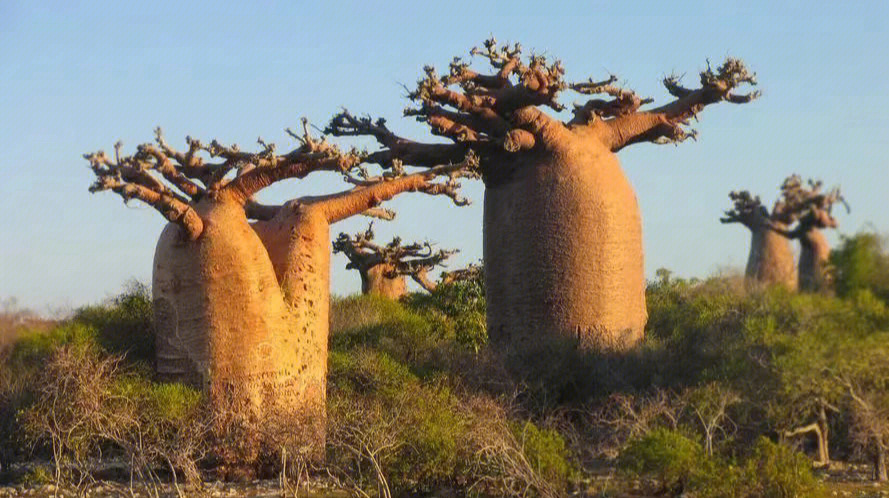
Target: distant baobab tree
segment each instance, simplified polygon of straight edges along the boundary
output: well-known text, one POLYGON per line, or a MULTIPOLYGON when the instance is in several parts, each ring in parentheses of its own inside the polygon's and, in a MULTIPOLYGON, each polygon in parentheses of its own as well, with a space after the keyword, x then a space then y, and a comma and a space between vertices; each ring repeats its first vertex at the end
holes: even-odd
POLYGON ((771 212, 763 205, 759 197, 751 195, 747 190, 742 191, 732 191, 729 196, 733 203, 733 208, 726 211, 724 216, 719 220, 723 223, 740 223, 751 231, 750 249, 745 274, 748 279, 767 285, 782 285, 790 290, 797 290, 797 273, 793 251, 787 232, 788 228, 799 217, 795 207, 788 205, 782 198, 775 202, 771 212))
POLYGON ((482 281, 484 277, 484 270, 482 265, 472 263, 465 267, 440 273, 439 281, 436 285, 449 285, 459 282, 476 281, 482 281))
POLYGON ((793 175, 784 182, 782 189, 784 202, 793 206, 798 213, 798 224, 791 230, 782 229, 787 236, 800 241, 799 271, 798 276, 800 289, 806 291, 818 291, 828 289, 831 285, 829 271, 830 245, 822 230, 837 227, 838 223, 831 213, 833 204, 840 202, 849 210, 838 186, 825 192, 821 181, 810 179, 806 186, 799 175, 793 175))
POLYGON ((260 151, 250 152, 214 141, 207 144, 189 137, 185 151, 172 148, 158 128, 155 142, 139 145, 134 155, 122 156, 119 142, 112 157, 101 151, 85 155, 97 179, 90 191, 114 191, 126 201, 136 199, 158 210, 169 222, 161 234, 155 253, 152 290, 157 334, 156 369, 161 377, 203 387, 219 412, 261 421, 264 417, 299 416, 313 427, 315 450, 323 451, 324 434, 329 304, 330 224, 356 215, 377 212, 377 206, 399 194, 412 191, 448 196, 460 205, 466 202, 459 194, 459 177, 472 176, 476 161, 472 157, 411 173, 397 167, 375 177, 363 166, 364 154, 343 150, 325 140, 312 137, 305 120, 303 133, 287 132, 300 143, 296 149, 280 155, 273 144, 259 140, 260 151), (259 191, 277 182, 325 171, 341 175, 351 186, 343 191, 294 199, 280 206, 264 206, 253 199, 259 191))
POLYGON ((362 233, 358 233, 352 236, 342 232, 333 243, 333 252, 344 254, 348 259, 347 269, 357 269, 362 280, 362 294, 374 294, 397 300, 407 293, 405 277, 409 276, 430 293, 435 290, 436 285, 428 276, 428 272, 438 266, 443 265, 444 261, 457 252, 456 250, 434 250, 429 242, 406 244, 397 236, 388 244, 380 245, 375 242, 372 224, 362 233))
POLYGON ((465 61, 456 57, 442 76, 430 65, 409 98, 416 104, 404 113, 428 125, 432 133, 448 139, 449 143, 422 143, 393 134, 383 119, 373 120, 343 111, 332 119, 327 132, 339 136, 373 136, 382 148, 368 155, 367 160, 387 167, 397 161, 418 166, 431 166, 461 159, 469 149, 478 154, 485 189, 483 254, 487 291, 487 326, 493 344, 507 351, 535 350, 548 338, 572 343, 584 349, 628 349, 642 339, 647 318, 640 214, 635 194, 614 154, 634 143, 677 143, 696 136, 686 125, 708 105, 724 101, 740 105, 754 100, 759 93, 738 94, 739 86, 756 83, 755 77, 739 59, 729 58, 720 66, 702 71, 699 88, 686 88, 675 75, 662 81, 675 100, 659 107, 642 108, 653 101, 617 85, 617 77, 575 82, 565 81, 563 64, 538 55, 523 58, 520 44, 500 46, 493 38, 469 53, 485 60, 493 69, 490 75, 475 70, 465 61), (563 110, 559 95, 567 91, 595 97, 573 107, 573 118, 565 122, 541 109, 563 110))

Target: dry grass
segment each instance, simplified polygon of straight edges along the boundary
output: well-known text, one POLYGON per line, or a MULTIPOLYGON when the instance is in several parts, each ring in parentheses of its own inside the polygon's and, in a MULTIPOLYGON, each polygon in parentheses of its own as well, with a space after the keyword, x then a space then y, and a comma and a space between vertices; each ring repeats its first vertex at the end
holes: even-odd
POLYGON ((0 301, 0 359, 3 359, 8 354, 9 348, 24 332, 32 331, 41 332, 49 330, 58 323, 58 321, 45 318, 30 310, 19 306, 16 298, 5 298, 0 301))

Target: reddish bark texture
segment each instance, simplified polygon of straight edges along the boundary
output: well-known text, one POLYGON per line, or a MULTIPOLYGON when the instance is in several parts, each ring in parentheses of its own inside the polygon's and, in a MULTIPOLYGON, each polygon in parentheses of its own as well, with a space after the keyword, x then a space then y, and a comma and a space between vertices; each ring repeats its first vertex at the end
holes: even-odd
POLYGON ((583 348, 628 349, 641 340, 646 320, 641 225, 637 201, 614 153, 628 145, 641 142, 674 143, 696 136, 684 126, 707 105, 719 102, 744 103, 753 100, 759 93, 738 94, 736 88, 756 81, 740 60, 728 58, 719 68, 702 71, 699 89, 686 88, 672 75, 663 82, 675 100, 663 106, 642 110, 651 101, 616 85, 617 77, 573 83, 565 81, 563 65, 540 56, 523 57, 519 44, 502 46, 492 39, 470 53, 486 60, 493 69, 492 75, 479 73, 458 57, 450 65, 448 75, 441 76, 430 66, 410 97, 417 105, 404 113, 428 124, 433 134, 448 138, 452 143, 419 143, 393 134, 382 119, 358 118, 345 111, 335 116, 327 130, 338 136, 371 135, 382 145, 367 159, 385 166, 407 164, 426 166, 460 158, 469 149, 478 155, 485 185, 484 250, 489 335, 495 345, 509 352, 536 348, 549 339, 568 340, 583 348), (559 94, 566 90, 598 97, 574 107, 574 118, 564 123, 540 110, 544 106, 560 112, 559 94))
POLYGON ((798 215, 782 200, 777 201, 770 213, 762 204, 758 196, 753 196, 747 191, 729 193, 734 205, 733 209, 726 211, 724 217, 719 220, 723 223, 740 223, 751 231, 751 245, 746 270, 746 278, 767 285, 782 285, 790 290, 797 290, 797 273, 794 261, 794 257, 789 238, 786 234, 787 227, 795 221, 798 215))

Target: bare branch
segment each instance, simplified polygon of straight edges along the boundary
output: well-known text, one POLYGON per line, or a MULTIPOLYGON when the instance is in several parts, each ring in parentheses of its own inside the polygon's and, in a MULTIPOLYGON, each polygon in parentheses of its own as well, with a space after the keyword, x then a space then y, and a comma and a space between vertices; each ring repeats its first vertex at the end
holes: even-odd
POLYGON ((112 161, 103 151, 83 155, 89 162, 92 170, 97 179, 90 188, 90 192, 110 190, 118 194, 127 202, 132 199, 137 199, 153 207, 171 222, 179 224, 187 232, 190 239, 194 240, 202 233, 203 222, 189 204, 189 200, 171 190, 160 180, 150 174, 156 165, 137 156, 120 156, 120 145, 115 145, 116 161, 112 161))
POLYGON ((598 118, 602 119, 616 117, 634 113, 642 106, 653 102, 653 99, 640 97, 631 90, 620 87, 614 84, 617 80, 617 76, 611 75, 608 79, 601 81, 594 81, 591 77, 587 82, 575 83, 568 85, 575 92, 586 95, 604 94, 614 98, 609 101, 594 98, 583 105, 576 105, 574 112, 575 117, 571 123, 588 123, 598 118))
POLYGON ((245 203, 245 209, 248 220, 249 219, 264 221, 268 221, 275 217, 283 206, 277 205, 272 206, 261 204, 251 199, 245 203))
POLYGON ((799 219, 799 224, 793 232, 793 237, 800 237, 809 231, 815 229, 834 228, 838 226, 838 222, 831 214, 833 204, 841 202, 849 212, 849 207, 841 193, 839 187, 835 187, 828 191, 823 191, 823 183, 819 180, 809 179, 806 186, 799 175, 794 174, 787 178, 781 186, 781 209, 787 212, 795 219, 799 219))
POLYGON ((759 97, 760 92, 756 91, 746 94, 735 94, 736 89, 743 85, 756 85, 755 73, 751 73, 740 59, 729 57, 715 72, 709 65, 700 75, 701 87, 693 90, 682 86, 678 76, 669 76, 664 79, 664 84, 669 93, 678 99, 668 104, 645 112, 635 112, 610 120, 612 150, 616 151, 630 144, 646 141, 656 143, 676 143, 693 136, 693 132, 684 128, 705 106, 723 101, 738 104, 750 102, 759 97))
POLYGON ((319 205, 324 211, 330 223, 336 222, 371 209, 401 193, 410 191, 421 192, 431 195, 444 195, 452 199, 455 204, 460 206, 469 204, 469 200, 461 196, 459 178, 478 178, 478 158, 474 155, 469 153, 461 163, 437 166, 417 173, 407 174, 403 172, 372 177, 372 176, 355 177, 352 173, 345 174, 346 180, 357 186, 350 190, 326 196, 316 197, 305 197, 301 201, 319 205))
POLYGON ((466 153, 466 146, 458 144, 421 143, 409 140, 396 135, 385 126, 385 121, 382 117, 375 121, 366 116, 359 118, 354 116, 348 110, 343 110, 332 118, 324 132, 334 136, 373 136, 384 149, 379 151, 368 154, 364 157, 364 162, 379 164, 384 167, 390 167, 394 161, 399 160, 411 165, 429 167, 447 163, 460 161, 466 153))
POLYGON ((228 161, 252 165, 249 169, 243 170, 225 187, 240 199, 245 201, 264 188, 278 181, 289 178, 303 178, 312 172, 321 171, 333 171, 346 172, 362 162, 362 156, 353 150, 346 153, 324 139, 315 139, 310 134, 307 119, 302 119, 304 134, 299 135, 287 128, 288 134, 301 142, 299 147, 284 155, 275 155, 275 144, 268 144, 261 139, 257 140, 264 149, 258 153, 246 153, 239 150, 237 146, 225 147, 214 141, 211 145, 212 150, 211 154, 223 157, 228 161))
POLYGON ((762 224, 764 220, 768 218, 768 212, 761 202, 760 197, 751 195, 749 191, 733 191, 728 195, 733 202, 733 208, 729 210, 725 211, 725 216, 720 219, 720 223, 741 223, 752 229, 762 224))

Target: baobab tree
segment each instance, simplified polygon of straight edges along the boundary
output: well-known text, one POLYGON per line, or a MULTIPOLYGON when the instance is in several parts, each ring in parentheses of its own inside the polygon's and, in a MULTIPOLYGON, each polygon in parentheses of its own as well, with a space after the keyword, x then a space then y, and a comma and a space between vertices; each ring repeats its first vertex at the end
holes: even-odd
POLYGON ((455 58, 444 76, 430 66, 409 97, 416 105, 404 111, 430 127, 432 133, 447 138, 449 143, 421 143, 394 134, 383 119, 357 117, 345 110, 333 118, 327 130, 337 136, 373 136, 382 148, 368 155, 367 160, 386 166, 396 160, 419 166, 430 166, 462 157, 468 149, 478 154, 485 188, 483 250, 488 302, 487 323, 491 340, 508 351, 535 350, 546 337, 566 341, 582 348, 626 349, 642 339, 646 319, 641 222, 636 196, 621 168, 615 153, 636 142, 677 143, 696 136, 686 125, 706 106, 723 101, 738 104, 753 101, 759 93, 736 94, 737 87, 755 83, 755 77, 739 59, 730 58, 717 68, 708 68, 700 74, 700 88, 685 88, 676 75, 662 81, 675 100, 662 106, 642 109, 653 101, 619 86, 614 75, 600 81, 567 82, 562 64, 539 55, 523 58, 520 44, 501 46, 493 38, 469 53, 487 60, 493 74, 481 74, 460 58, 455 58), (573 118, 565 122, 543 110, 563 111, 559 96, 565 90, 596 97, 574 107, 573 118))
POLYGON ((375 177, 362 165, 363 154, 345 150, 311 136, 305 119, 303 134, 287 131, 300 145, 286 154, 277 154, 275 145, 259 139, 260 151, 249 152, 214 141, 208 144, 187 137, 188 150, 175 150, 157 129, 155 142, 139 145, 134 155, 122 156, 119 142, 112 158, 102 151, 85 155, 96 177, 90 191, 114 191, 127 202, 136 199, 156 209, 169 221, 161 234, 155 253, 152 288, 157 337, 156 370, 161 377, 204 388, 218 414, 252 420, 298 417, 313 429, 307 433, 318 451, 323 450, 325 411, 329 293, 330 243, 329 224, 376 209, 379 204, 405 191, 448 196, 460 205, 466 202, 459 194, 458 178, 472 174, 475 163, 471 157, 455 164, 443 164, 411 174, 397 166, 375 177), (300 178, 323 171, 340 173, 352 188, 331 194, 298 198, 279 206, 264 206, 253 199, 259 191, 283 179, 300 178))
POLYGON ((483 266, 471 262, 468 266, 454 270, 442 272, 440 275, 439 282, 435 285, 436 289, 440 285, 450 285, 457 282, 478 281, 484 278, 484 271, 483 266))
POLYGON ((374 242, 374 234, 372 224, 362 233, 358 233, 352 236, 342 232, 333 243, 333 252, 345 254, 349 261, 346 268, 358 270, 361 278, 362 294, 374 294, 393 299, 399 299, 407 293, 405 277, 409 276, 427 291, 432 292, 437 285, 428 277, 428 272, 440 265, 458 250, 434 250, 430 242, 404 244, 398 236, 386 245, 380 245, 374 242))
POLYGON ((729 196, 733 203, 733 208, 726 211, 724 216, 719 220, 723 223, 740 223, 750 230, 751 234, 750 250, 745 274, 748 279, 768 285, 782 285, 791 290, 797 289, 797 274, 792 247, 787 232, 788 228, 798 217, 797 210, 782 199, 776 201, 770 213, 758 196, 754 196, 746 191, 731 191, 729 196))
POLYGON ((806 187, 799 175, 793 175, 783 182, 782 191, 784 202, 798 211, 798 223, 791 231, 782 226, 778 228, 787 236, 800 241, 800 252, 798 276, 800 289, 806 291, 815 291, 824 290, 831 286, 828 272, 831 246, 821 230, 838 226, 837 220, 831 214, 833 203, 842 202, 848 211, 848 206, 841 194, 839 188, 835 187, 829 191, 822 191, 823 183, 819 180, 809 180, 806 187))

